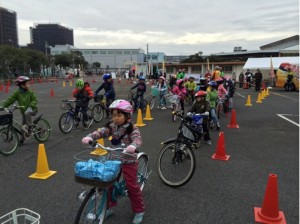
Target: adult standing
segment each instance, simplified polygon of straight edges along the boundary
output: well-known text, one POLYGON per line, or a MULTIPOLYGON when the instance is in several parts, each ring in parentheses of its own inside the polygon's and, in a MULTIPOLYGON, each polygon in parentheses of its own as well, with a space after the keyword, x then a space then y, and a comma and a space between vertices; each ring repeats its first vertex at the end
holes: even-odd
POLYGON ((262 74, 260 70, 261 69, 257 69, 257 70, 254 76, 255 80, 255 91, 260 91, 260 88, 262 80, 262 74))
POLYGON ((247 70, 245 74, 246 81, 248 84, 250 89, 251 86, 253 73, 252 75, 252 72, 249 70, 251 69, 247 69, 247 70))
POLYGON ((243 86, 244 79, 245 77, 243 71, 242 71, 239 76, 239 88, 242 88, 243 86))

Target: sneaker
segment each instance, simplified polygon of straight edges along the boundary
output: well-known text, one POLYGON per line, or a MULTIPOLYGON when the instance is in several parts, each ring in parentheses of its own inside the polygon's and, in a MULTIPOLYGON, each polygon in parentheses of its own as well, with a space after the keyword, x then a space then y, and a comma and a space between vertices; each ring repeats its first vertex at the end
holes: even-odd
POLYGON ((168 109, 165 107, 160 108, 163 110, 168 109))
POLYGON ((113 210, 109 208, 108 210, 107 208, 105 215, 105 219, 107 219, 113 215, 114 214, 113 210))
POLYGON ((133 224, 138 224, 142 223, 144 214, 144 212, 140 212, 142 213, 136 213, 134 219, 133 220, 133 224))
POLYGON ((212 145, 212 144, 211 140, 207 140, 209 141, 206 141, 207 146, 208 145, 212 145))

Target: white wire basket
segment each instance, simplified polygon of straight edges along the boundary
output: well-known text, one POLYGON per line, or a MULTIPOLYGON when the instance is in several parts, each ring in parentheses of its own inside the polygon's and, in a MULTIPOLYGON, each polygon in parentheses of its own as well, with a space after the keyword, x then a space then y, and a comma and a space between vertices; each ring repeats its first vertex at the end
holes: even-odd
POLYGON ((170 103, 179 104, 180 100, 179 96, 177 95, 171 95, 169 99, 170 103))
POLYGON ((0 218, 0 224, 39 224, 40 222, 40 215, 37 213, 25 208, 18 208, 1 217, 0 218))

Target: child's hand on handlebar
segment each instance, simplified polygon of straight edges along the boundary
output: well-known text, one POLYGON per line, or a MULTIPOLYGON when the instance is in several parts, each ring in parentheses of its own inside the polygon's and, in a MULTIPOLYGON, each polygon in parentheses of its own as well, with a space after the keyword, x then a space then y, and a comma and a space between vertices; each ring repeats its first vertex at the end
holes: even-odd
POLYGON ((136 148, 134 145, 128 145, 127 148, 122 152, 125 153, 129 153, 133 154, 135 152, 136 148))
POLYGON ((92 142, 93 140, 91 137, 87 136, 88 137, 84 137, 82 140, 82 143, 85 144, 90 144, 91 140, 92 142))

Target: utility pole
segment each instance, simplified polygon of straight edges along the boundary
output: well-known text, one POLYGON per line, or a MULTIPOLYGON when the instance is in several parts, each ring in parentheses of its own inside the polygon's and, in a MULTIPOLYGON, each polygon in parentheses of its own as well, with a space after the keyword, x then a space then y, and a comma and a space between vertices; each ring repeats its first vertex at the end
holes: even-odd
POLYGON ((148 45, 147 43, 147 47, 146 58, 146 75, 148 78, 149 80, 149 76, 148 72, 149 74, 148 67, 148 45))

